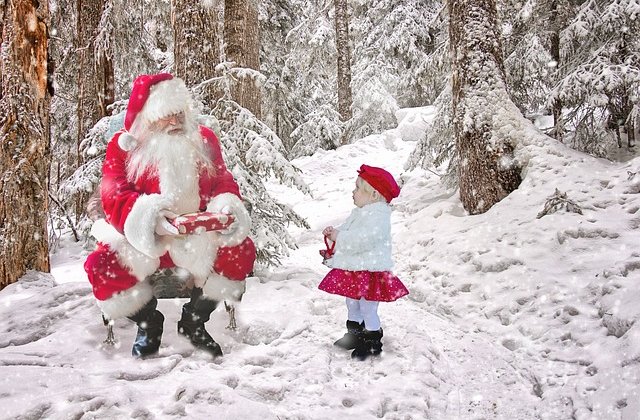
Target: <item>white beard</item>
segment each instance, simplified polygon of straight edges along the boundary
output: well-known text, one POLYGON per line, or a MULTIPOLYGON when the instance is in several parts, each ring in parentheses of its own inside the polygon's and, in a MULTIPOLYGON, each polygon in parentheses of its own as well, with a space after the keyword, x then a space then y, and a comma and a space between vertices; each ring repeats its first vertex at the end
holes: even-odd
POLYGON ((150 135, 142 141, 140 145, 130 152, 127 162, 127 174, 129 182, 135 182, 150 168, 150 173, 158 176, 161 194, 173 203, 172 208, 168 209, 177 214, 182 214, 198 211, 200 202, 199 189, 199 173, 202 168, 212 168, 212 164, 205 148, 205 144, 197 129, 175 135, 164 133, 150 135))

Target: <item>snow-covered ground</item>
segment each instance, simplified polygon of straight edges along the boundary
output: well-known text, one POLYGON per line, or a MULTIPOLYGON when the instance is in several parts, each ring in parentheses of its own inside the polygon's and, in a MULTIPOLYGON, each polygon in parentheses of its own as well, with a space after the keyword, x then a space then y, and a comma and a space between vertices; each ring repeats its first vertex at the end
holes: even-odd
POLYGON ((159 306, 166 317, 163 342, 158 357, 135 361, 129 354, 136 328, 126 319, 115 324, 117 346, 103 345, 106 332, 82 268, 86 252, 66 241, 53 257, 53 275, 30 273, 0 293, 0 417, 27 419, 169 419, 173 418, 258 419, 377 419, 640 419, 640 327, 634 324, 640 315, 640 252, 638 245, 640 202, 640 158, 623 163, 608 163, 552 144, 529 151, 531 164, 519 189, 483 215, 466 216, 455 191, 445 190, 433 172, 418 170, 403 172, 403 164, 433 116, 432 107, 401 110, 398 128, 362 139, 336 151, 323 151, 295 161, 313 192, 313 197, 270 182, 269 189, 308 220, 311 230, 291 228, 300 246, 279 267, 259 272, 248 281, 247 292, 238 309, 239 327, 235 332, 226 329, 227 315, 221 306, 207 326, 226 354, 213 362, 178 335, 175 327, 184 299, 161 299, 159 306), (317 251, 323 246, 320 232, 326 225, 341 223, 353 207, 351 195, 358 167, 363 163, 387 168, 404 184, 401 196, 394 201, 393 227, 395 271, 410 289, 409 297, 379 306, 384 332, 382 357, 358 362, 331 343, 343 334, 346 311, 343 299, 316 289, 326 270, 317 251), (561 210, 537 219, 556 187, 582 208, 582 215, 561 210))

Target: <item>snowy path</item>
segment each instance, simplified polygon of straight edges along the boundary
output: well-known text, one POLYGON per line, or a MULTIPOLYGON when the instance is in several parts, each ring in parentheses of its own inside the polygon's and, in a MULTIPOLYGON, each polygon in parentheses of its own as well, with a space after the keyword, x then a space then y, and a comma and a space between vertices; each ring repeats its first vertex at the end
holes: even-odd
POLYGON ((340 314, 343 310, 341 303, 313 289, 318 274, 290 264, 288 270, 278 271, 265 283, 253 281, 241 306, 241 328, 235 333, 224 330, 226 313, 216 312, 210 327, 226 352, 225 357, 211 363, 205 355, 194 353, 189 344, 179 338, 174 328, 181 301, 162 300, 159 307, 167 316, 164 344, 158 357, 133 362, 129 354, 135 328, 125 320, 116 324, 117 347, 100 346, 105 333, 86 284, 72 283, 53 287, 40 278, 33 280, 40 290, 36 298, 26 299, 19 317, 10 305, 3 309, 4 328, 0 337, 0 371, 2 375, 0 402, 6 409, 3 418, 171 418, 186 416, 192 418, 218 413, 223 418, 274 418, 322 419, 339 412, 359 418, 528 418, 521 413, 531 412, 513 389, 524 390, 506 360, 494 356, 486 343, 460 331, 450 323, 429 313, 413 301, 398 302, 398 308, 383 314, 388 331, 383 358, 362 363, 350 360, 349 354, 333 347, 331 343, 341 332, 340 314), (479 398, 482 393, 505 396, 505 402, 479 398), (404 323, 405 316, 423 321, 412 325, 404 323), (510 407, 506 404, 511 398, 519 402, 510 407), (263 300, 273 301, 273 305, 264 305, 263 300))
MULTIPOLYGON (((163 344, 157 357, 133 362, 129 352, 136 328, 126 320, 115 323, 116 347, 102 345, 106 332, 86 281, 55 284, 50 276, 34 275, 4 290, 0 306, 0 394, 1 418, 41 419, 92 418, 203 418, 213 416, 222 419, 330 419, 339 414, 359 419, 448 419, 513 418, 526 419, 532 411, 531 385, 514 370, 509 352, 500 345, 463 330, 431 309, 418 287, 410 297, 380 307, 385 332, 383 357, 364 362, 352 361, 349 353, 331 345, 343 333, 346 310, 342 298, 317 291, 317 285, 327 269, 320 262, 321 228, 344 220, 353 206, 350 194, 360 162, 383 166, 377 156, 380 147, 400 148, 397 154, 405 156, 413 145, 380 137, 351 146, 342 151, 354 159, 340 159, 327 152, 327 159, 309 159, 304 173, 331 173, 336 182, 310 183, 316 200, 285 189, 279 192, 311 223, 312 230, 294 232, 300 248, 283 260, 283 265, 248 281, 247 292, 238 310, 239 328, 235 332, 224 329, 228 319, 222 307, 214 313, 208 328, 224 349, 225 357, 211 362, 207 356, 194 351, 174 330, 184 299, 163 299, 158 306, 166 317, 163 344)), ((57 276, 72 277, 81 273, 81 257, 75 265, 60 267, 57 276)), ((402 165, 400 158, 393 165, 402 165)))
POLYGON ((638 419, 640 332, 633 326, 631 310, 640 294, 629 287, 640 279, 640 256, 636 250, 640 193, 628 191, 628 171, 640 173, 640 167, 610 169, 604 163, 547 153, 519 189, 484 216, 464 217, 457 197, 443 188, 434 174, 413 172, 395 205, 393 223, 395 271, 412 292, 407 298, 379 306, 385 335, 383 356, 363 362, 353 361, 349 353, 331 345, 344 331, 346 309, 342 298, 319 291, 316 287, 328 269, 320 263, 321 229, 344 220, 352 208, 351 193, 360 163, 386 167, 395 174, 403 173, 402 166, 414 144, 401 140, 401 128, 367 138, 339 149, 296 160, 314 197, 274 184, 267 187, 309 221, 311 230, 291 229, 299 246, 276 268, 262 271, 247 281, 247 291, 238 309, 238 331, 226 330, 227 314, 220 306, 206 327, 222 346, 225 356, 214 361, 196 351, 175 331, 183 299, 161 299, 159 307, 166 317, 163 342, 157 357, 134 361, 129 354, 136 328, 124 319, 115 324, 116 347, 102 345, 106 332, 82 270, 83 256, 74 248, 67 249, 69 258, 55 268, 56 282, 51 276, 32 273, 0 293, 0 419, 202 419, 310 420, 335 418, 412 420, 431 419, 638 419), (569 192, 585 210, 585 217, 562 213, 540 219, 534 217, 555 187, 569 192), (572 177, 549 175, 556 167, 576 172, 572 177))

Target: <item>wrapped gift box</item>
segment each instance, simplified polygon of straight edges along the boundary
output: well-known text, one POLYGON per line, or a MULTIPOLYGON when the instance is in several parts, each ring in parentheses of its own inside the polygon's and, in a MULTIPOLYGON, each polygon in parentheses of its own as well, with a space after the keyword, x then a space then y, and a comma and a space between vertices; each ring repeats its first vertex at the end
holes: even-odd
POLYGON ((187 234, 202 233, 206 231, 222 230, 227 228, 233 223, 234 219, 233 215, 223 214, 219 214, 207 212, 201 212, 197 213, 192 213, 181 215, 169 221, 177 228, 180 234, 187 234))

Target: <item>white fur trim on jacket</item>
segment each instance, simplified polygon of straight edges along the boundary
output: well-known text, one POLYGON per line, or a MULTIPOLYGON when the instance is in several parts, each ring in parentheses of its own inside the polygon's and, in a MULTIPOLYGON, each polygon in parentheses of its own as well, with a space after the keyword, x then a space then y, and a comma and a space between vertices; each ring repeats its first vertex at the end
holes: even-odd
POLYGON ((110 298, 104 301, 98 301, 99 306, 107 319, 114 320, 134 315, 148 303, 153 297, 153 290, 151 285, 147 282, 142 282, 124 291, 115 294, 110 298))
POLYGON ((219 301, 224 300, 239 301, 244 293, 246 285, 244 280, 239 281, 231 280, 226 277, 216 273, 212 273, 208 278, 203 287, 203 293, 207 299, 219 301))
POLYGON ((235 220, 233 224, 225 231, 217 232, 217 239, 218 245, 225 247, 229 247, 238 245, 243 242, 245 238, 249 235, 251 226, 251 220, 248 212, 239 197, 231 193, 223 193, 212 198, 207 206, 207 211, 214 213, 229 213, 234 216, 235 220))
POLYGON ((124 234, 129 243, 139 251, 153 258, 158 258, 167 252, 168 248, 167 243, 169 237, 156 235, 155 230, 160 210, 171 208, 168 200, 159 194, 151 194, 149 195, 141 195, 134 204, 124 224, 124 234))
POLYGON ((152 258, 142 253, 129 244, 125 237, 104 219, 97 219, 94 223, 91 229, 91 234, 99 242, 109 247, 116 255, 121 264, 130 270, 131 274, 139 281, 145 280, 147 276, 151 275, 158 270, 160 263, 159 258, 152 258))
POLYGON ((206 281, 213 268, 214 261, 217 255, 217 246, 215 240, 207 231, 203 233, 171 238, 169 252, 172 260, 177 267, 183 268, 189 271, 193 277, 194 281, 196 287, 201 287, 206 281))
POLYGON ((352 271, 389 271, 393 269, 391 227, 390 221, 391 215, 391 207, 382 201, 365 205, 361 208, 356 207, 342 225, 336 228, 338 230, 333 257, 325 262, 328 267, 352 271))
POLYGON ((149 123, 180 112, 186 112, 192 104, 192 97, 183 80, 177 78, 160 82, 151 87, 150 94, 146 101, 144 106, 137 117, 143 119, 149 123))

